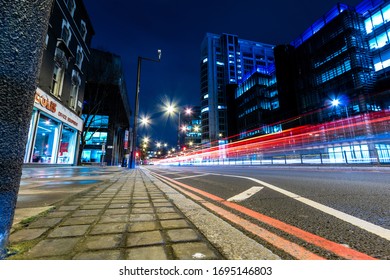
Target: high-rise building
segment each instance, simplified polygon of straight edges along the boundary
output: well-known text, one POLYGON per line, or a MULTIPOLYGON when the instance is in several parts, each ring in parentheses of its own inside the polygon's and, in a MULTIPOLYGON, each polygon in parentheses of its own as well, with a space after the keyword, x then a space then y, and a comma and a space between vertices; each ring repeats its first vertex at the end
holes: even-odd
POLYGON ((202 130, 202 144, 206 144, 212 146, 226 143, 225 139, 230 135, 228 125, 227 88, 231 85, 239 84, 244 81, 246 76, 251 74, 254 70, 259 68, 266 69, 274 64, 273 45, 241 39, 235 35, 225 34, 219 35, 207 33, 201 45, 201 81, 201 108, 202 130))
POLYGON ((80 116, 82 111, 87 65, 90 58, 90 46, 94 31, 87 12, 82 0, 55 0, 49 22, 49 26, 44 49, 38 86, 35 97, 24 161, 26 163, 65 164, 75 164, 79 145, 79 138, 83 128, 83 121, 80 116))

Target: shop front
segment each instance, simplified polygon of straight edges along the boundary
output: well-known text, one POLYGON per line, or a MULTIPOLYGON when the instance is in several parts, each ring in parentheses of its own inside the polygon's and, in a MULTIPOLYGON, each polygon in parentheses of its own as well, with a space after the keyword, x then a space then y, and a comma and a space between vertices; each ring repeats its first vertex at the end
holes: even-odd
POLYGON ((32 116, 30 121, 30 125, 24 161, 26 163, 65 164, 73 164, 77 162, 76 160, 79 138, 79 136, 82 130, 83 122, 81 118, 64 106, 57 100, 44 92, 38 88, 35 95, 34 106, 32 116))

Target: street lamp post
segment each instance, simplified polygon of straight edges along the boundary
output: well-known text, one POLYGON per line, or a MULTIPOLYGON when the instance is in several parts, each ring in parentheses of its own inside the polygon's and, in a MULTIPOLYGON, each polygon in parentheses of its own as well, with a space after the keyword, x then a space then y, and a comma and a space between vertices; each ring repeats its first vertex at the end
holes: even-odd
POLYGON ((158 50, 158 59, 154 59, 142 57, 138 57, 137 78, 136 87, 135 104, 134 123, 133 128, 133 132, 132 147, 129 160, 129 167, 130 169, 134 169, 136 165, 136 160, 135 156, 136 152, 137 132, 138 119, 139 109, 139 98, 140 86, 141 64, 143 60, 145 60, 155 62, 160 62, 161 58, 161 50, 158 50))
POLYGON ((177 111, 178 115, 178 119, 177 134, 177 146, 180 151, 181 147, 181 133, 182 129, 181 124, 181 112, 184 111, 185 115, 189 116, 190 115, 192 114, 192 110, 190 107, 186 107, 178 106, 172 104, 168 104, 165 109, 168 114, 168 115, 175 114, 177 111))

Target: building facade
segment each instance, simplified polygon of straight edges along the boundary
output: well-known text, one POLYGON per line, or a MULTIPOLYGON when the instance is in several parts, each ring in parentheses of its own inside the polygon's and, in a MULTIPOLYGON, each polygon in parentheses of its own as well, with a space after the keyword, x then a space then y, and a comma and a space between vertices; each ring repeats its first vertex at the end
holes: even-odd
POLYGON ((280 108, 278 94, 275 71, 273 63, 269 69, 262 68, 258 68, 247 78, 239 85, 235 91, 235 103, 237 115, 236 122, 238 135, 234 138, 243 139, 257 136, 267 134, 279 132, 282 130, 281 125, 278 121, 279 109, 280 108))
POLYGON ((104 51, 93 49, 91 51, 91 59, 88 70, 88 79, 85 92, 82 116, 84 123, 83 132, 81 138, 80 158, 81 164, 92 163, 99 163, 109 165, 121 165, 125 166, 128 156, 129 142, 129 126, 131 113, 129 103, 127 90, 123 72, 121 57, 117 55, 104 51))
POLYGON ((240 39, 235 35, 225 34, 219 35, 207 33, 201 45, 201 60, 200 65, 201 77, 200 81, 201 85, 201 108, 202 130, 202 143, 211 146, 223 144, 227 142, 226 138, 229 136, 229 132, 227 89, 232 85, 240 84, 246 76, 252 73, 254 69, 261 68, 267 69, 274 64, 273 46, 267 44, 240 39))
POLYGON ((55 0, 53 6, 49 23, 38 86, 36 91, 34 105, 25 153, 24 163, 67 164, 75 164, 79 145, 79 139, 83 126, 81 115, 83 101, 87 67, 90 57, 90 46, 94 31, 84 4, 81 0, 55 0))
POLYGON ((319 148, 343 157, 345 153, 351 153, 350 157, 361 160, 369 158, 376 158, 379 153, 389 153, 390 146, 382 141, 388 137, 388 121, 378 122, 379 119, 385 119, 389 112, 390 92, 390 22, 390 1, 365 0, 355 7, 339 3, 311 26, 300 36, 288 45, 280 45, 275 48, 276 74, 281 110, 281 120, 292 119, 292 122, 287 122, 283 129, 301 125, 318 125, 317 142, 310 140, 311 146, 315 145, 319 148))
MULTIPOLYGON (((375 80, 375 75, 366 37, 361 31, 364 25, 363 18, 350 7, 338 3, 333 9, 315 23, 297 39, 291 43, 291 47, 277 47, 275 53, 277 66, 281 72, 290 73, 291 77, 277 76, 278 85, 284 85, 283 89, 279 87, 279 92, 282 97, 292 95, 297 99, 298 111, 300 115, 300 124, 314 124, 332 120, 345 115, 357 115, 371 110, 376 106, 371 95, 373 91, 375 80), (338 108, 332 106, 332 100, 338 100, 343 105, 338 108), (283 65, 289 65, 288 69, 283 65)), ((284 101, 282 110, 289 111, 288 103, 284 101)))

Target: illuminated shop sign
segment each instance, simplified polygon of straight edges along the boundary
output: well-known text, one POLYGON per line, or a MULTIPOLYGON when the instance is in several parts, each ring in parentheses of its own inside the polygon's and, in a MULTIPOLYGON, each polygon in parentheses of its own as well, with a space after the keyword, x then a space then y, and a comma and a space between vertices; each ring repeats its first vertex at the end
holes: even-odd
POLYGON ((34 102, 34 106, 39 109, 77 129, 77 130, 82 131, 83 122, 81 118, 77 116, 77 115, 50 96, 38 88, 35 94, 34 102))

